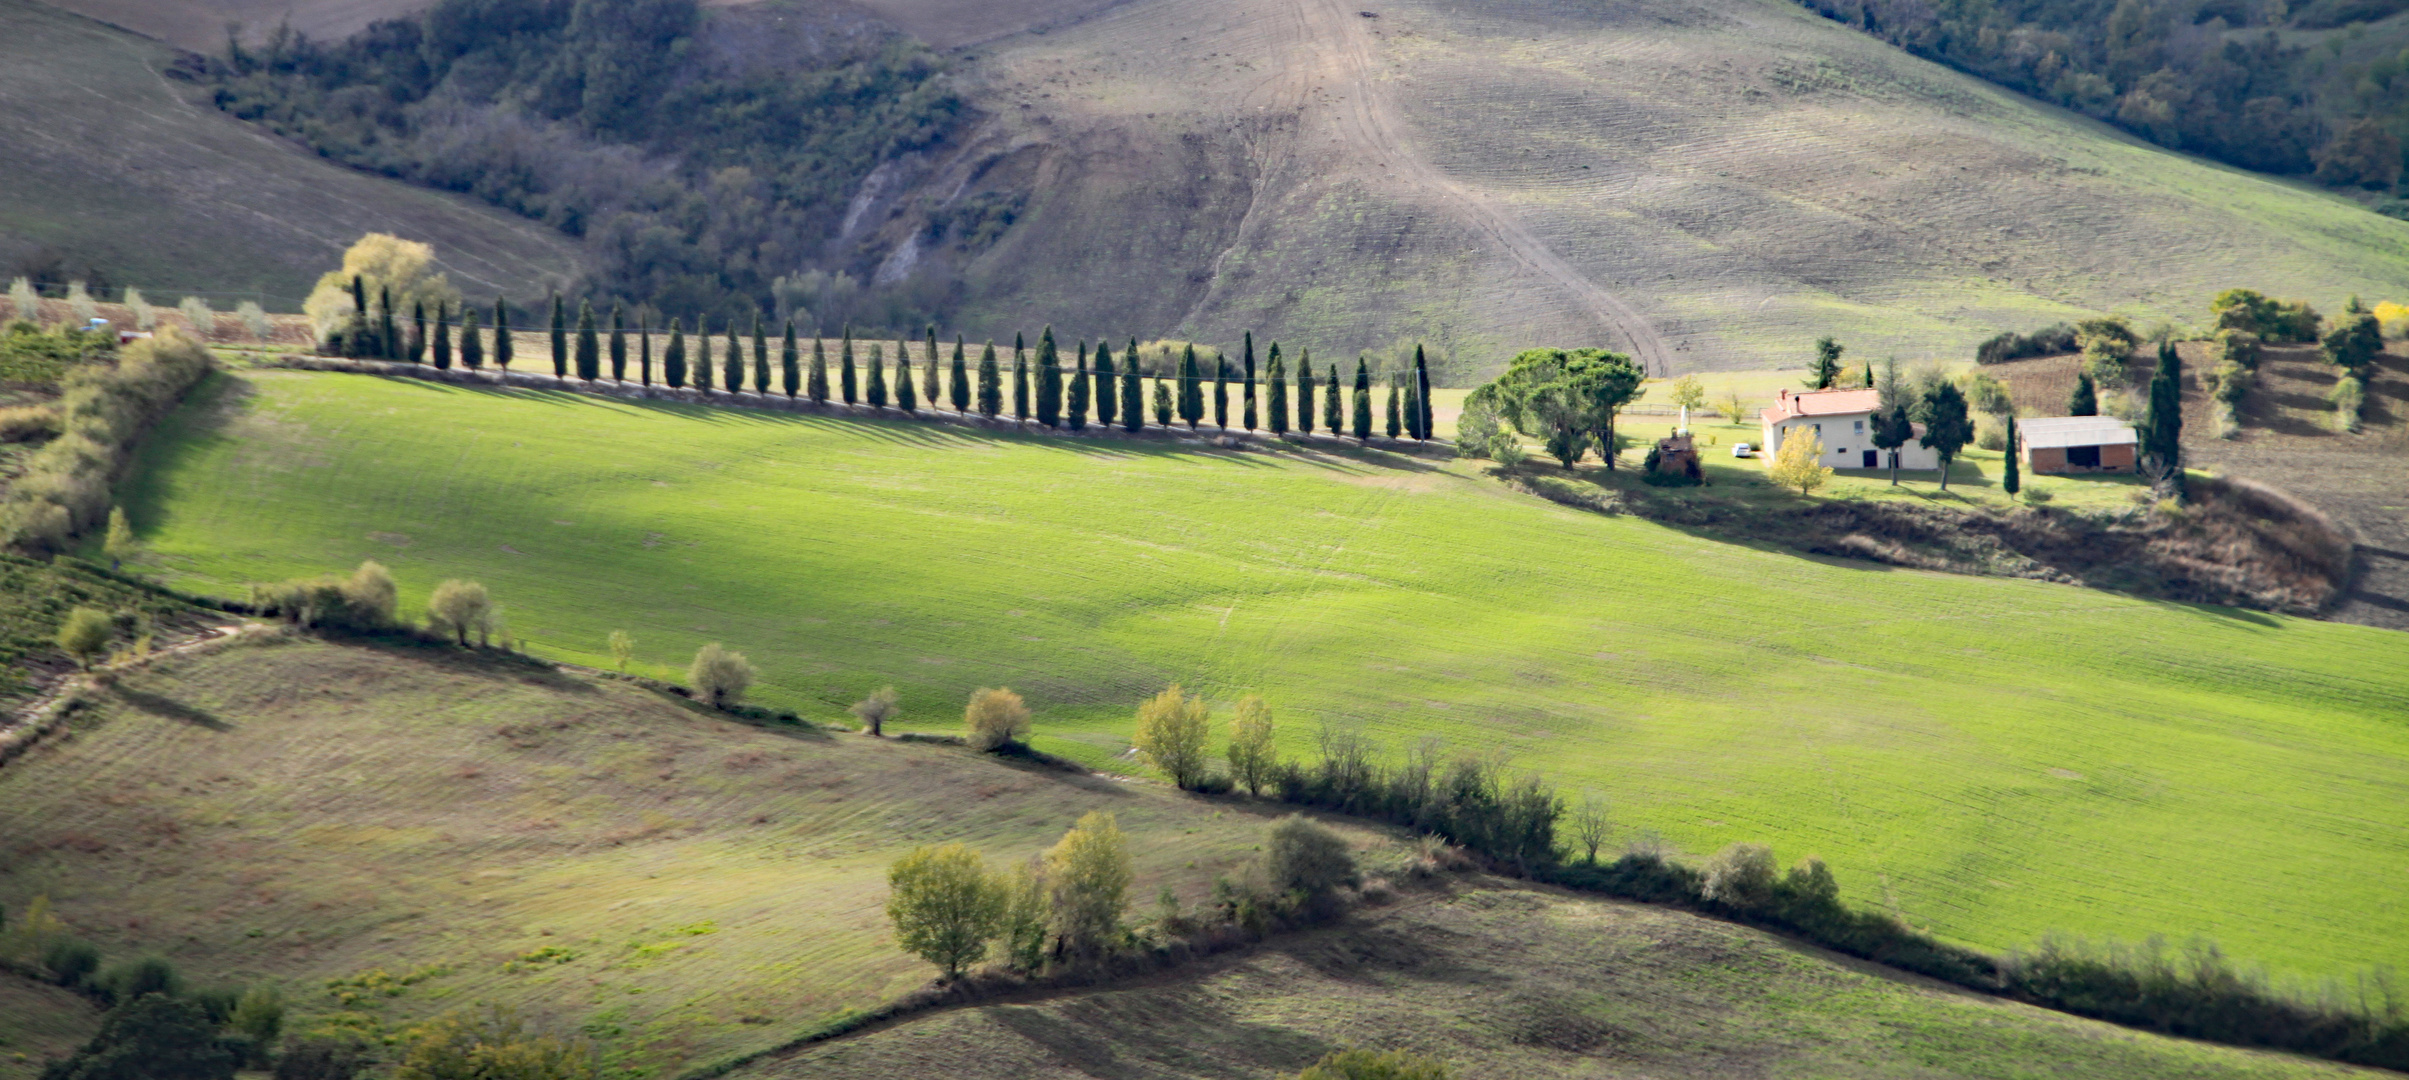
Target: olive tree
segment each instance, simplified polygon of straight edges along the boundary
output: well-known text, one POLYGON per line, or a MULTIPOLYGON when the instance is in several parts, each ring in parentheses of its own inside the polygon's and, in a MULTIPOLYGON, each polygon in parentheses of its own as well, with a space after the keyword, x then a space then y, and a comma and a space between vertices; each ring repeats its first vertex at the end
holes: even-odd
POLYGON ((689 668, 688 680, 691 687, 715 707, 723 707, 740 701, 753 679, 753 671, 744 653, 726 649, 721 643, 713 642, 699 648, 689 668))
POLYGON ((1289 814, 1272 824, 1265 839, 1264 874, 1274 889, 1318 898, 1343 885, 1353 885, 1360 881, 1352 855, 1343 837, 1300 814, 1289 814))
POLYGON ((965 710, 966 740, 972 748, 987 751, 1000 749, 1026 737, 1030 730, 1030 712, 1020 695, 1006 688, 980 688, 973 693, 965 710))
POLYGON ((900 714, 898 693, 892 685, 881 688, 850 707, 851 713, 864 724, 868 734, 877 737, 883 735, 883 724, 900 714))
POLYGON ((485 643, 493 627, 496 611, 486 587, 479 583, 452 579, 440 583, 430 597, 427 616, 429 628, 440 634, 450 634, 463 646, 468 645, 468 634, 473 630, 478 633, 481 645, 485 643))

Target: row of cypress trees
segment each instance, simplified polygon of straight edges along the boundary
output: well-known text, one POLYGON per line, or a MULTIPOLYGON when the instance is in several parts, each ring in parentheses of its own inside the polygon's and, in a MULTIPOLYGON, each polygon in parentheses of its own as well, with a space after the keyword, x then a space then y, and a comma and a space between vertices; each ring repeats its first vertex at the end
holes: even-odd
MULTIPOLYGON (((431 317, 424 301, 413 301, 411 318, 406 327, 397 319, 389 287, 380 285, 377 305, 371 314, 362 278, 356 274, 350 284, 355 308, 347 324, 326 343, 330 351, 348 357, 427 363, 446 370, 454 366, 454 332, 457 327, 459 364, 471 368, 481 368, 488 356, 479 326, 479 307, 464 303, 455 311, 448 301, 437 301, 431 317)), ((492 306, 493 346, 490 356, 497 366, 507 369, 513 357, 508 303, 497 296, 492 306)))

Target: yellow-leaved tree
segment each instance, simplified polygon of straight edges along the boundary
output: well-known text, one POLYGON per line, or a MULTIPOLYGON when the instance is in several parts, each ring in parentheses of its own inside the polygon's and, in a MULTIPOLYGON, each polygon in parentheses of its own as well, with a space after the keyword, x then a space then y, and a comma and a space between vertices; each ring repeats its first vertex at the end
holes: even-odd
POLYGON ((1810 432, 1794 430, 1784 437, 1773 464, 1767 468, 1768 477, 1781 486, 1798 488, 1803 495, 1823 485, 1834 472, 1832 468, 1819 464, 1823 450, 1818 437, 1810 432))
POLYGON ((458 306, 462 295, 435 266, 433 246, 377 232, 364 235, 345 252, 341 269, 322 275, 305 301, 304 309, 320 339, 341 326, 354 311, 352 284, 356 275, 372 309, 383 291, 388 289, 396 316, 407 316, 414 302, 423 302, 431 314, 438 302, 458 306))
POLYGON ((1181 788, 1193 790, 1206 779, 1209 733, 1209 709, 1200 697, 1185 697, 1179 684, 1174 684, 1140 705, 1132 744, 1181 788))
POLYGON ((1119 941, 1127 889, 1134 875, 1125 837, 1112 814, 1092 810, 1083 816, 1046 855, 1043 879, 1051 895, 1054 926, 1065 951, 1075 956, 1095 955, 1112 949, 1119 941))

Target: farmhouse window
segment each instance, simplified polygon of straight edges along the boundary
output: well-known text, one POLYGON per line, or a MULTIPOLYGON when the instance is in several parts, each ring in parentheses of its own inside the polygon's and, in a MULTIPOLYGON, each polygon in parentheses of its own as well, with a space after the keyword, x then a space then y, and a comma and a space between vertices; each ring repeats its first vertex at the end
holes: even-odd
POLYGON ((1854 433, 1862 435, 1865 429, 1865 420, 1858 420, 1854 422, 1854 433))

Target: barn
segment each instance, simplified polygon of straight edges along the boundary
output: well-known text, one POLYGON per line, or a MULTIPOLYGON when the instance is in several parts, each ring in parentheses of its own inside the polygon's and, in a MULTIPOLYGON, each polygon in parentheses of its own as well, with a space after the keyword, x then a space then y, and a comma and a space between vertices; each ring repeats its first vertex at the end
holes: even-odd
POLYGON ((2018 419, 2019 451, 2025 467, 2033 473, 2130 473, 2136 471, 2138 436, 2133 426, 2110 415, 2018 419))

